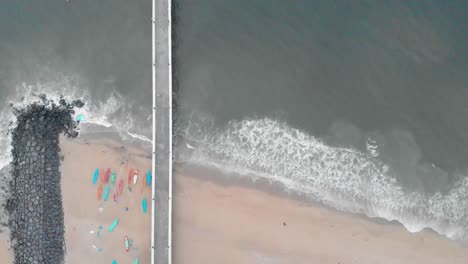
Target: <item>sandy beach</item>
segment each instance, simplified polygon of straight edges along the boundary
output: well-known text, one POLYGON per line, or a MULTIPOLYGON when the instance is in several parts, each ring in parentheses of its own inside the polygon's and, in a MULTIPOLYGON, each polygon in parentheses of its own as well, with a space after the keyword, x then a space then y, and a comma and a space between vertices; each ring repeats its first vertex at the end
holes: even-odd
POLYGON ((3 263, 13 263, 13 254, 12 250, 10 246, 10 242, 9 233, 7 232, 3 232, 5 233, 0 234, 0 262, 3 263))
POLYGON ((62 153, 65 157, 61 167, 62 173, 62 185, 63 203, 65 215, 66 263, 72 264, 91 263, 111 263, 114 259, 119 263, 133 263, 134 259, 138 257, 141 263, 150 263, 151 227, 151 203, 148 201, 148 212, 144 214, 141 208, 141 201, 143 197, 151 200, 151 188, 143 188, 143 177, 151 167, 151 159, 141 150, 126 146, 121 143, 108 140, 86 140, 78 139, 72 140, 61 138, 62 153), (117 182, 121 179, 125 180, 124 190, 117 203, 113 201, 111 192, 107 201, 97 201, 97 185, 92 184, 93 173, 96 168, 116 170, 117 182), (127 176, 130 168, 139 168, 140 176, 137 185, 131 185, 132 191, 130 192, 127 185, 127 176), (133 247, 126 253, 124 246, 124 238, 126 234, 133 243, 133 247), (113 232, 109 232, 108 228, 115 218, 119 218, 119 223, 113 232))
POLYGON ((401 225, 375 223, 362 217, 344 214, 317 206, 302 203, 296 200, 248 188, 217 183, 198 176, 193 177, 187 169, 178 168, 174 175, 174 228, 173 247, 174 263, 178 264, 233 263, 270 263, 274 264, 285 263, 334 263, 465 263, 468 258, 468 248, 429 231, 410 233, 401 225))
MULTIPOLYGON (((1 206, 0 209, 0 215, 1 221, 5 226, 0 227, 0 263, 13 263, 14 258, 12 249, 10 245, 10 231, 8 225, 8 212, 7 212, 5 207, 1 206)), ((1 196, 0 198, 2 204, 6 203, 6 196, 1 196)), ((4 182, 2 182, 2 187, 7 188, 7 184, 4 182)))

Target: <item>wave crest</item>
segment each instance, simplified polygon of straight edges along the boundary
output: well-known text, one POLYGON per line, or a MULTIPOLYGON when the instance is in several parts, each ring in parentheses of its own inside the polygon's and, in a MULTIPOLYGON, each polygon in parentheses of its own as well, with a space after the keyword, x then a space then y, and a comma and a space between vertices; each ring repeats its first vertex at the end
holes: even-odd
POLYGON ((410 232, 416 232, 426 228, 430 228, 453 239, 466 239, 467 234, 466 229, 468 222, 468 177, 462 177, 445 195, 439 192, 428 194, 408 190, 402 187, 391 173, 389 166, 375 157, 375 153, 367 153, 352 149, 329 146, 315 137, 281 122, 265 118, 266 119, 236 121, 230 122, 224 130, 209 129, 198 124, 190 124, 182 133, 183 138, 198 146, 187 154, 180 155, 181 161, 196 164, 214 166, 237 172, 242 175, 254 174, 272 180, 282 182, 290 190, 310 195, 316 200, 343 211, 365 214, 370 217, 381 217, 390 221, 396 220, 403 224, 410 232))

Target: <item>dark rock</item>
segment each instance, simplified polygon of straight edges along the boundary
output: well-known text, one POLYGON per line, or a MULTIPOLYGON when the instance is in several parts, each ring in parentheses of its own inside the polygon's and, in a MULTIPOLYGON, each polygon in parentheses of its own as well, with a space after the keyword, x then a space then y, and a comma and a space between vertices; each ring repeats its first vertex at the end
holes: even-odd
POLYGON ((60 149, 58 145, 59 134, 63 133, 69 137, 75 137, 79 134, 75 131, 77 124, 72 117, 74 107, 83 107, 83 102, 75 101, 70 104, 62 98, 58 104, 49 101, 45 95, 40 95, 41 102, 30 105, 23 109, 12 109, 17 119, 17 126, 11 131, 12 141, 12 155, 13 159, 12 166, 13 179, 10 183, 10 196, 5 204, 9 217, 8 224, 11 230, 10 237, 14 253, 15 263, 64 263, 64 231, 63 214, 60 185, 60 179, 61 175, 59 170, 60 162, 64 158, 59 155, 60 149), (48 182, 44 182, 46 178, 48 182))

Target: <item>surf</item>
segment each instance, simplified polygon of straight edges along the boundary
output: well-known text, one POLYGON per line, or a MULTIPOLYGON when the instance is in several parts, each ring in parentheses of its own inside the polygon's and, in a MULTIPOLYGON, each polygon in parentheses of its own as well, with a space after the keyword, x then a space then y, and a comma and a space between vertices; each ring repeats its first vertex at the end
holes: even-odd
POLYGON ((371 218, 379 217, 391 221, 397 220, 411 232, 417 232, 429 228, 452 239, 466 240, 468 236, 466 228, 468 224, 468 177, 461 175, 459 180, 445 193, 426 194, 404 188, 392 173, 391 167, 377 158, 378 149, 373 141, 367 152, 349 148, 330 146, 319 139, 287 124, 271 119, 265 118, 229 122, 223 129, 216 129, 198 124, 190 124, 179 131, 180 135, 191 148, 183 146, 179 148, 178 158, 180 162, 216 168, 228 172, 234 172, 241 177, 263 178, 275 182, 281 182, 289 191, 307 195, 315 201, 345 212, 363 214, 371 218))
MULTIPOLYGON (((97 132, 89 128, 91 126, 104 128, 108 131, 113 131, 117 133, 121 139, 125 141, 136 142, 149 147, 151 141, 149 138, 151 127, 145 124, 144 120, 136 121, 134 116, 131 113, 132 104, 124 97, 115 91, 109 93, 107 99, 102 100, 92 96, 90 93, 90 88, 77 77, 58 72, 48 72, 48 75, 43 77, 40 81, 18 83, 4 101, 9 103, 0 108, 0 170, 6 166, 11 162, 11 138, 8 132, 15 126, 16 120, 11 107, 22 109, 35 102, 39 102, 42 95, 46 95, 47 99, 57 104, 63 99, 69 102, 76 100, 80 100, 85 103, 83 107, 76 110, 74 118, 82 118, 80 129, 80 134, 93 133, 97 132)), ((151 112, 150 106, 147 112, 151 112)))

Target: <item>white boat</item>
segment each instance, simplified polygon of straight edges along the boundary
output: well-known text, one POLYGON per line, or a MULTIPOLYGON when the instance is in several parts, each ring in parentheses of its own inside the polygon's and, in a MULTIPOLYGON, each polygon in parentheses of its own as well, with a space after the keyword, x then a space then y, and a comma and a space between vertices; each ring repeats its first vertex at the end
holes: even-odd
POLYGON ((135 186, 138 180, 138 175, 136 172, 133 177, 133 183, 135 186))

